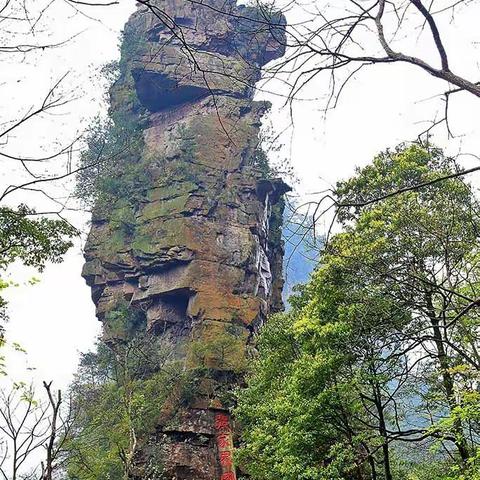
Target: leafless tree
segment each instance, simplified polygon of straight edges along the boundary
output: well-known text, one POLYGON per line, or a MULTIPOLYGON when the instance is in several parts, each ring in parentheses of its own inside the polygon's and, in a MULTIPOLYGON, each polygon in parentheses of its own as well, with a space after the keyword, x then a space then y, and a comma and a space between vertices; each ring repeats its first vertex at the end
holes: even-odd
MULTIPOLYGON (((57 199, 47 187, 73 175, 75 169, 72 165, 72 157, 77 147, 78 137, 72 138, 59 147, 52 147, 55 143, 56 138, 47 138, 44 145, 36 145, 30 141, 28 128, 34 128, 37 121, 49 121, 45 118, 61 111, 74 97, 70 94, 63 93, 63 88, 69 72, 59 72, 57 78, 47 90, 38 92, 38 98, 33 100, 32 104, 26 103, 7 109, 7 115, 11 115, 10 111, 16 110, 18 114, 14 117, 0 118, 0 158, 4 166, 4 172, 8 168, 11 183, 4 185, 0 194, 0 205, 10 205, 17 200, 9 201, 13 194, 39 194, 48 200, 53 206, 50 212, 32 212, 32 214, 54 214, 60 216, 66 207, 65 201, 57 199), (26 145, 32 145, 33 151, 27 154, 22 152, 26 145)), ((31 62, 34 64, 39 61, 38 55, 48 50, 60 48, 68 44, 79 32, 67 36, 62 34, 60 41, 53 40, 58 34, 48 15, 59 2, 55 0, 36 2, 29 0, 4 0, 0 6, 0 62, 18 65, 31 62)), ((12 88, 12 82, 6 81, 0 86, 6 99, 12 88)))
MULTIPOLYGON (((447 103, 450 95, 465 92, 480 98, 480 82, 478 78, 470 78, 454 70, 456 59, 450 59, 447 46, 448 28, 455 23, 456 16, 459 12, 475 14, 477 8, 473 0, 435 0, 425 3, 420 0, 353 0, 300 2, 296 0, 272 1, 253 0, 247 3, 257 8, 259 14, 256 19, 232 9, 232 3, 201 0, 185 0, 197 8, 214 11, 217 15, 247 21, 253 32, 270 31, 278 43, 286 48, 286 55, 265 69, 264 76, 283 79, 287 87, 286 99, 290 102, 296 100, 308 83, 321 74, 328 74, 330 78, 331 96, 326 108, 333 106, 347 83, 362 68, 378 64, 407 63, 444 82, 443 94, 447 103), (433 43, 437 58, 430 58, 419 51, 415 54, 409 53, 409 48, 404 49, 404 39, 409 37, 433 43), (293 11, 302 13, 301 20, 289 24, 279 21, 279 15, 271 15, 275 9, 287 16, 293 11), (285 30, 286 38, 278 33, 285 30)), ((175 41, 183 44, 185 54, 195 67, 200 68, 195 58, 195 50, 185 42, 185 27, 178 23, 157 0, 139 0, 146 14, 154 15, 167 29, 175 41)))
MULTIPOLYGON (((217 15, 247 21, 252 29, 260 32, 269 31, 286 51, 285 57, 267 66, 264 72, 265 79, 276 78, 283 82, 285 90, 276 94, 282 96, 290 106, 301 97, 308 84, 324 74, 329 78, 329 92, 326 103, 320 106, 327 111, 335 107, 348 84, 364 69, 377 65, 405 63, 440 81, 438 95, 444 102, 444 114, 439 118, 432 119, 430 127, 421 133, 428 135, 438 125, 444 124, 450 134, 449 105, 453 96, 465 94, 480 98, 480 83, 478 78, 471 78, 455 70, 456 59, 450 57, 448 47, 449 27, 455 24, 457 15, 476 11, 477 5, 471 0, 434 0, 427 3, 420 0, 353 0, 300 2, 296 0, 268 2, 253 0, 249 3, 258 8, 259 15, 253 19, 233 10, 230 2, 218 2, 202 0, 185 0, 198 8, 213 10, 217 15), (434 58, 422 54, 413 46, 405 47, 405 38, 413 38, 434 45, 434 58), (288 16, 292 11, 301 12, 301 20, 285 25, 272 15, 273 8, 278 8, 288 16), (283 30, 287 36, 280 35, 283 30)), ((169 15, 160 2, 153 0, 140 0, 146 14, 153 15, 170 31, 171 41, 182 45, 184 54, 192 65, 192 70, 201 71, 205 67, 197 60, 199 53, 185 39, 185 28, 169 15)), ((310 204, 311 214, 307 216, 310 229, 315 229, 320 217, 344 207, 335 202, 333 192, 328 191, 310 204)), ((8 185, 1 198, 19 190, 35 190, 49 181, 62 180, 76 172, 68 161, 67 170, 58 175, 30 179, 19 185, 8 185)), ((53 96, 58 85, 49 92, 40 106, 6 129, 0 136, 5 138, 11 130, 30 118, 62 103, 60 99, 53 96)), ((64 0, 74 8, 92 11, 92 7, 114 7, 118 2, 114 1, 64 0)), ((34 48, 46 48, 47 45, 24 42, 13 45, 6 44, 0 51, 26 54, 34 48)), ((45 158, 28 158, 2 151, 0 155, 18 161, 27 173, 35 162, 49 160, 45 158)), ((72 142, 51 155, 69 156, 72 152, 72 142)), ((1 12, 5 11, 18 1, 7 0, 1 12)), ((268 90, 268 83, 257 86, 252 83, 252 87, 268 90)), ((208 87, 208 73, 220 74, 225 72, 203 72, 208 87)), ((475 167, 459 174, 466 175, 479 169, 475 167)), ((57 48, 61 43, 47 46, 57 48)), ((410 188, 423 188, 419 185, 410 188)))
MULTIPOLYGON (((336 107, 343 91, 361 70, 379 65, 405 63, 440 81, 432 84, 444 104, 443 113, 439 118, 430 119, 428 128, 419 133, 419 140, 428 146, 430 134, 435 127, 444 124, 450 137, 449 105, 453 96, 463 94, 480 98, 480 78, 470 78, 455 70, 459 59, 450 57, 448 46, 458 14, 474 15, 479 6, 469 0, 452 1, 392 0, 344 0, 333 2, 310 2, 307 6, 295 0, 286 4, 288 10, 295 6, 305 12, 305 21, 301 24, 287 26, 286 56, 266 69, 266 77, 281 77, 284 81, 288 92, 286 100, 291 106, 313 80, 323 75, 328 77, 330 90, 325 104, 321 105, 325 111, 336 107), (416 39, 412 46, 404 40, 416 39), (423 46, 433 45, 433 53, 423 46)), ((310 214, 305 217, 305 225, 314 230, 320 219, 328 212, 332 212, 334 220, 339 210, 354 206, 349 204, 339 204, 335 198, 335 190, 319 192, 319 197, 306 206, 310 208, 310 214)), ((429 186, 420 184, 387 193, 386 197, 429 186)), ((480 167, 476 166, 465 170, 460 169, 453 176, 464 176, 478 171, 480 167)), ((379 202, 382 198, 366 199, 365 204, 379 202)), ((469 35, 473 43, 474 32, 469 35)))
POLYGON ((43 382, 43 388, 45 396, 44 400, 38 400, 33 387, 22 384, 13 384, 11 388, 0 392, 0 474, 4 480, 17 480, 31 478, 37 478, 41 480, 52 480, 55 473, 61 469, 62 465, 64 445, 69 435, 72 422, 71 410, 67 406, 59 389, 56 393, 52 389, 52 383, 43 382))

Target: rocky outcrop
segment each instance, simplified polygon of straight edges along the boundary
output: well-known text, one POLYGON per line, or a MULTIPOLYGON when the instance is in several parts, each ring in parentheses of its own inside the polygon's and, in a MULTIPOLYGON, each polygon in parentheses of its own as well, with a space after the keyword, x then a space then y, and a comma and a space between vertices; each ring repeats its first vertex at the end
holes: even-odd
MULTIPOLYGON (((145 442, 139 457, 161 457, 165 478, 205 480, 236 478, 231 460, 232 427, 225 396, 239 381, 246 362, 251 337, 269 312, 282 309, 281 297, 283 249, 279 233, 283 195, 289 188, 281 179, 269 178, 258 147, 259 120, 269 105, 253 101, 253 85, 259 80, 261 65, 283 54, 283 19, 256 9, 237 6, 234 0, 205 0, 201 2, 166 0, 150 2, 151 8, 140 7, 127 24, 123 46, 120 77, 111 89, 111 113, 117 123, 122 121, 137 122, 142 147, 136 157, 128 160, 141 166, 143 180, 137 188, 135 199, 119 196, 107 207, 95 209, 85 252, 84 278, 91 287, 98 317, 104 324, 104 339, 115 343, 121 333, 109 323, 109 314, 122 304, 142 315, 146 329, 154 335, 167 335, 174 340, 175 358, 183 360, 183 368, 203 371, 189 404, 160 420, 157 431, 145 442)), ((119 179, 128 177, 126 171, 118 171, 119 179)))

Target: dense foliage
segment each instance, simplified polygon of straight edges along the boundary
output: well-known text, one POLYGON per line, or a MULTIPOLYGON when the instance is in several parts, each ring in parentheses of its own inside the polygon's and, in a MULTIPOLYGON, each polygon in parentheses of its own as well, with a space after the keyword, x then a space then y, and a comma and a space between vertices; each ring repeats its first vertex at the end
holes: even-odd
POLYGON ((211 338, 194 341, 189 345, 186 358, 179 354, 175 341, 166 334, 158 336, 146 329, 144 313, 121 303, 107 314, 104 323, 104 334, 95 351, 82 355, 80 367, 71 388, 73 427, 69 433, 65 448, 68 479, 74 480, 114 480, 137 478, 162 478, 165 459, 164 445, 159 434, 166 425, 176 425, 182 417, 182 413, 201 395, 208 395, 212 387, 225 405, 234 400, 230 382, 221 385, 211 364, 223 370, 222 377, 241 374, 246 367, 243 352, 244 339, 238 337, 238 332, 235 327, 222 333, 217 332, 211 338))
POLYGON ((140 160, 143 143, 141 132, 136 123, 127 117, 127 116, 104 122, 98 119, 93 123, 86 138, 87 148, 81 156, 81 163, 84 169, 80 171, 77 184, 77 195, 87 203, 91 205, 95 203, 101 208, 107 208, 113 202, 122 200, 134 201, 148 184, 144 167, 140 160))
MULTIPOLYGON (((0 207, 0 274, 6 270, 13 262, 18 261, 26 265, 42 270, 47 262, 60 262, 63 256, 72 245, 71 239, 77 232, 69 223, 63 220, 44 217, 38 217, 34 210, 24 205, 20 205, 17 209, 6 207, 0 207)), ((0 295, 0 326, 6 315, 5 310, 6 302, 0 295)), ((10 282, 0 277, 0 292, 9 286, 10 282)))
POLYGON ((320 263, 307 284, 301 288, 291 302, 293 307, 289 313, 272 317, 259 338, 259 356, 252 369, 247 390, 241 394, 237 415, 243 427, 243 442, 238 455, 239 465, 255 480, 308 480, 408 480, 471 480, 480 478, 479 449, 480 394, 477 386, 480 367, 478 306, 480 271, 480 206, 471 187, 457 173, 460 169, 453 159, 445 157, 439 149, 414 145, 380 154, 373 163, 337 186, 337 201, 342 207, 339 217, 344 228, 326 247, 320 263), (424 187, 395 193, 419 184, 424 187))
POLYGON ((118 308, 108 320, 118 337, 113 341, 99 342, 95 351, 83 355, 78 373, 72 386, 72 407, 74 414, 74 423, 66 449, 68 478, 79 480, 98 480, 161 477, 162 459, 158 452, 149 450, 149 441, 159 423, 175 415, 175 411, 188 401, 190 376, 174 358, 172 345, 167 338, 158 338, 145 332, 144 326, 139 322, 139 318, 125 308, 118 308))

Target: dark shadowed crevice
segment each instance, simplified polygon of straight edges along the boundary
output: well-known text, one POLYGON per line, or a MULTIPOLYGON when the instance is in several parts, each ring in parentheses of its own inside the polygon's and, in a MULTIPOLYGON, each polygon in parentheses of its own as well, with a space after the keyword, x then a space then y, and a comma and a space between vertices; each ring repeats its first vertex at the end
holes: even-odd
POLYGON ((156 334, 161 334, 168 324, 175 324, 184 327, 188 320, 188 316, 187 312, 190 299, 195 293, 187 288, 182 288, 174 291, 159 295, 147 312, 149 330, 156 334))
POLYGON ((210 95, 208 88, 204 88, 192 85, 181 85, 164 74, 136 69, 132 71, 138 98, 142 105, 147 108, 150 112, 156 112, 168 109, 190 102, 195 102, 210 95))

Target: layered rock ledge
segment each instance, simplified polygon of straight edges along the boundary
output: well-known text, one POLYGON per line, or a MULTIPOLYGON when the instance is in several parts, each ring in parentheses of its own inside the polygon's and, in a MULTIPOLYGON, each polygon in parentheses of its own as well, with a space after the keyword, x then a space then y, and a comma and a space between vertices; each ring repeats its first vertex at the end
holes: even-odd
POLYGON ((161 456, 165 478, 205 480, 236 478, 231 460, 232 424, 224 394, 238 384, 253 334, 270 312, 281 310, 283 245, 281 241, 282 195, 290 189, 282 180, 271 177, 265 166, 259 144, 260 119, 269 105, 253 101, 254 85, 259 80, 263 64, 284 54, 283 17, 265 19, 265 12, 252 8, 237 6, 234 0, 209 0, 200 2, 167 0, 151 2, 152 8, 140 7, 126 25, 120 77, 111 89, 111 113, 126 115, 140 126, 142 147, 138 158, 147 179, 139 190, 135 203, 121 198, 111 205, 108 215, 100 209, 95 210, 85 252, 84 278, 91 287, 98 318, 104 323, 104 338, 108 343, 121 340, 107 318, 121 304, 143 316, 145 328, 153 335, 168 336, 173 342, 176 359, 183 359, 183 369, 201 368, 207 372, 188 404, 159 420, 158 427, 145 444, 144 456, 154 451, 161 456), (191 345, 202 345, 201 355, 191 345))

